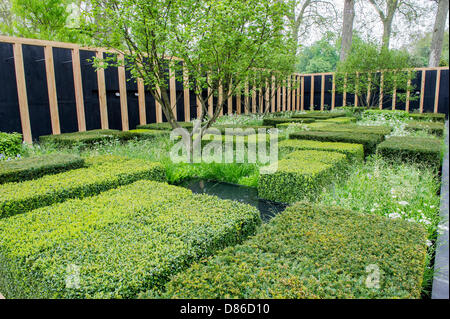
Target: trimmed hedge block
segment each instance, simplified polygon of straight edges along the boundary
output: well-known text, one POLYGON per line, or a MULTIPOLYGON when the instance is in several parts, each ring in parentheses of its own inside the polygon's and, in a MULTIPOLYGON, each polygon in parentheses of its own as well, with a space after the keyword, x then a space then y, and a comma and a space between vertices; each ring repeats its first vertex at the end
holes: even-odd
POLYGON ((263 129, 266 131, 273 128, 272 126, 264 125, 238 125, 240 124, 233 125, 225 124, 223 125, 213 125, 213 127, 212 128, 220 130, 221 134, 225 134, 227 128, 230 129, 242 129, 242 132, 236 131, 235 130, 236 135, 251 135, 257 133, 259 129, 263 129), (251 130, 250 130, 246 132, 247 129, 253 129, 251 130))
POLYGON ((65 133, 56 135, 52 135, 40 136, 39 139, 41 143, 51 143, 57 146, 64 147, 69 146, 73 146, 79 144, 92 144, 97 143, 108 142, 116 140, 120 140, 122 141, 131 139, 135 136, 133 134, 125 131, 123 131, 108 129, 104 130, 101 129, 97 130, 93 130, 82 132, 65 133))
POLYGON ((323 142, 311 140, 290 140, 279 141, 279 151, 282 153, 286 153, 301 150, 314 150, 325 151, 338 152, 346 155, 350 161, 364 161, 364 152, 363 145, 359 144, 344 143, 334 142, 323 142))
POLYGON ((302 124, 311 123, 315 121, 315 120, 311 118, 264 118, 263 121, 263 125, 266 126, 271 126, 275 127, 279 124, 284 123, 304 123, 302 124))
POLYGON ((296 114, 292 116, 295 118, 303 118, 322 119, 328 119, 341 117, 345 116, 345 113, 343 112, 327 112, 315 111, 311 111, 313 112, 309 112, 302 114, 296 114))
POLYGON ((171 277, 196 261, 228 246, 237 244, 250 235, 254 234, 260 222, 259 211, 252 206, 234 201, 221 200, 214 196, 193 194, 187 189, 153 181, 139 181, 130 185, 120 187, 83 200, 75 199, 51 206, 45 207, 23 214, 0 220, 0 291, 8 298, 132 298, 142 291, 163 286, 171 277), (67 286, 67 278, 75 274, 79 275, 79 285, 74 281, 68 281, 74 285, 67 286))
POLYGON ((14 157, 19 154, 21 150, 22 140, 22 135, 18 133, 8 133, 0 132, 0 160, 5 159, 9 157, 14 157))
POLYGON ((441 164, 441 158, 440 154, 441 150, 441 140, 437 138, 403 137, 395 136, 386 140, 377 146, 377 153, 386 158, 394 161, 415 162, 433 166, 439 168, 441 164))
POLYGON ((432 121, 445 123, 445 114, 441 113, 409 113, 409 115, 410 119, 420 121, 432 121))
MULTIPOLYGON (((144 125, 137 125, 137 129, 143 129, 162 130, 167 130, 171 131, 173 129, 169 122, 164 122, 162 123, 152 123, 144 125)), ((181 126, 180 127, 190 130, 193 128, 193 123, 191 122, 179 122, 177 123, 181 126)))
MULTIPOLYGON (((354 212, 334 207, 316 206, 304 203, 297 203, 275 217, 261 228, 256 235, 241 245, 226 249, 208 260, 196 263, 186 271, 175 276, 167 285, 163 298, 189 299, 204 298, 222 298, 269 299, 274 298, 319 299, 375 299, 420 298, 426 255, 426 232, 420 224, 408 222, 400 219, 393 220, 377 215, 354 212), (371 277, 378 270, 380 275, 377 289, 369 285, 371 277)), ((152 296, 150 293, 141 295, 143 297, 152 296)))
POLYGON ((323 120, 318 120, 318 122, 332 123, 335 124, 347 124, 356 123, 356 118, 352 117, 338 117, 336 118, 331 118, 323 120))
POLYGON ((392 128, 388 126, 369 126, 353 124, 329 124, 331 125, 314 127, 310 126, 312 130, 317 131, 340 132, 350 132, 359 133, 376 134, 384 136, 388 135, 392 132, 392 128))
POLYGON ((80 157, 76 155, 66 154, 46 154, 48 155, 37 156, 8 161, 0 161, 0 184, 10 182, 16 182, 38 178, 50 174, 54 174, 73 169, 84 167, 84 160, 80 157))
POLYGON ((276 167, 274 164, 262 169, 258 186, 258 197, 269 200, 286 203, 291 203, 305 199, 312 199, 334 180, 334 177, 343 173, 348 163, 346 155, 340 153, 334 152, 307 150, 302 150, 291 153, 285 158, 277 162, 276 167), (273 173, 264 173, 265 168, 270 171, 274 166, 278 169, 273 173))
POLYGON ((430 134, 433 134, 442 137, 444 133, 444 129, 445 129, 444 123, 438 122, 434 122, 414 121, 409 121, 406 126, 405 129, 409 131, 424 131, 430 134))
POLYGON ((124 158, 109 156, 100 156, 87 161, 90 167, 77 169, 53 175, 48 175, 34 180, 26 181, 19 183, 9 183, 0 185, 0 218, 22 213, 26 212, 33 209, 64 201, 69 198, 81 198, 94 195, 106 190, 122 185, 128 184, 141 179, 150 179, 160 181, 166 181, 165 170, 162 164, 149 162, 144 160, 133 160, 124 158))
POLYGON ((384 140, 384 136, 377 134, 358 133, 346 132, 338 132, 316 131, 304 131, 292 133, 290 136, 291 139, 302 139, 322 141, 331 142, 340 142, 356 144, 362 144, 364 147, 364 152, 366 156, 375 152, 376 150, 376 146, 384 140))

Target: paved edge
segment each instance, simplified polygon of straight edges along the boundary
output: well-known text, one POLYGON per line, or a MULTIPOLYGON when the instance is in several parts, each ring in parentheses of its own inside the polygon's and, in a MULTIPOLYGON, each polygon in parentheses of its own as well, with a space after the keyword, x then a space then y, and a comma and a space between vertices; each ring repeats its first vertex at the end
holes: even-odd
MULTIPOLYGON (((442 171, 441 198, 440 212, 441 220, 439 227, 441 230, 438 236, 436 247, 435 266, 435 270, 432 288, 432 299, 449 299, 449 228, 448 230, 449 222, 449 151, 447 150, 443 160, 442 171)), ((447 133, 446 135, 445 142, 448 148, 449 136, 449 123, 447 120, 445 124, 447 133)))

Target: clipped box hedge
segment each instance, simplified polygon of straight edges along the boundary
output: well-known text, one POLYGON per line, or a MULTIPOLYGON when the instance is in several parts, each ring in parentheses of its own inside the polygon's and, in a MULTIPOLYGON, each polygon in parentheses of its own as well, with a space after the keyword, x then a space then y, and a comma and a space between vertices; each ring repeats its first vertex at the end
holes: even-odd
MULTIPOLYGON (((186 271, 175 276, 167 285, 163 298, 191 299, 200 298, 232 298, 255 299, 283 298, 302 299, 365 299, 420 298, 426 255, 426 232, 420 224, 408 222, 400 219, 393 220, 377 215, 354 212, 334 207, 316 206, 303 203, 297 203, 278 215, 260 229, 257 234, 242 244, 222 251, 216 256, 193 265, 186 271), (380 275, 378 283, 369 279, 375 278, 377 269, 380 275)), ((152 297, 151 292, 140 297, 152 297)))
POLYGON ((344 143, 336 142, 323 142, 311 140, 296 140, 290 139, 288 140, 280 141, 278 145, 280 153, 287 153, 300 150, 313 150, 326 151, 337 152, 342 153, 346 155, 350 161, 364 161, 364 152, 363 145, 359 144, 344 143))
POLYGON ((439 168, 441 163, 441 140, 437 138, 427 138, 403 136, 396 136, 385 140, 385 141, 377 146, 377 153, 385 158, 393 161, 397 161, 421 163, 439 168))
POLYGON ((269 200, 286 203, 291 203, 305 199, 314 199, 321 190, 330 184, 335 180, 336 176, 343 174, 347 165, 347 157, 343 153, 309 150, 302 150, 291 153, 285 158, 277 162, 277 170, 273 173, 264 173, 264 170, 273 168, 274 164, 266 168, 261 172, 258 184, 258 197, 269 200))
MULTIPOLYGON (((161 130, 171 130, 173 129, 169 122, 163 122, 161 123, 153 123, 142 125, 137 125, 137 129, 142 129, 161 130)), ((193 123, 191 122, 178 122, 179 126, 183 128, 185 128, 189 130, 193 128, 193 123)))
POLYGON ((0 160, 9 158, 10 157, 14 157, 19 154, 20 154, 22 142, 22 135, 18 133, 8 133, 0 132, 0 160))
POLYGON ((376 150, 376 146, 384 140, 384 136, 377 134, 372 134, 353 132, 340 132, 318 131, 302 131, 290 134, 290 139, 297 139, 312 140, 328 142, 340 142, 356 144, 362 144, 364 147, 364 151, 365 155, 373 154, 376 150))
POLYGON ((409 113, 409 118, 413 120, 420 121, 430 121, 441 122, 445 122, 445 118, 446 118, 445 114, 441 113, 409 113))
POLYGON ((442 137, 444 133, 445 126, 444 123, 438 122, 433 122, 413 121, 409 121, 406 126, 405 129, 409 131, 424 131, 428 133, 442 137))
POLYGON ((150 179, 160 181, 166 181, 165 171, 162 164, 150 162, 143 160, 133 160, 124 158, 109 156, 100 156, 87 161, 90 167, 77 169, 53 175, 48 175, 34 180, 26 181, 19 183, 9 183, 0 185, 0 218, 26 212, 30 210, 63 201, 69 198, 81 198, 94 195, 106 190, 116 187, 120 185, 128 184, 140 179, 150 179))
POLYGON ((337 118, 332 118, 321 120, 316 120, 319 122, 331 123, 336 124, 347 124, 356 123, 356 118, 354 117, 335 117, 337 118))
POLYGON ((187 189, 153 181, 140 181, 81 200, 75 199, 0 220, 0 291, 8 298, 133 298, 139 293, 151 288, 161 287, 175 274, 181 271, 200 258, 210 255, 227 246, 236 244, 255 232, 260 222, 259 211, 252 206, 234 201, 221 200, 214 196, 193 194, 187 189), (79 282, 70 276, 78 276, 79 282))
POLYGON ((328 119, 341 117, 345 116, 345 113, 343 112, 328 112, 316 111, 312 111, 310 112, 309 112, 301 114, 295 114, 291 117, 298 118, 303 118, 322 119, 328 119))
POLYGON ((58 173, 69 170, 84 167, 84 160, 80 157, 76 155, 66 154, 45 154, 47 155, 36 156, 8 161, 0 161, 0 184, 4 183, 21 181, 33 179, 41 177, 45 175, 58 173))
POLYGON ((117 140, 125 141, 133 138, 135 136, 133 134, 126 131, 122 131, 109 129, 101 129, 97 130, 93 130, 82 132, 78 132, 66 133, 55 135, 50 135, 40 136, 39 139, 41 143, 50 143, 60 147, 71 146, 82 144, 90 144, 106 142, 117 140))
POLYGON ((264 118, 263 121, 263 126, 271 126, 275 127, 279 124, 284 123, 304 123, 302 124, 311 123, 315 121, 315 120, 311 118, 264 118))
POLYGON ((236 135, 251 135, 258 132, 259 129, 263 129, 267 131, 273 128, 272 126, 264 125, 244 125, 236 124, 232 125, 226 124, 223 124, 219 125, 213 125, 212 128, 220 130, 221 135, 226 133, 226 129, 242 129, 242 133, 238 130, 234 131, 236 135), (253 130, 248 130, 248 129, 252 129, 253 130))
POLYGON ((388 135, 392 132, 392 128, 388 126, 371 126, 352 124, 335 124, 331 123, 330 125, 323 126, 319 126, 315 127, 311 125, 310 128, 315 131, 341 132, 350 132, 359 133, 376 134, 384 136, 388 135))

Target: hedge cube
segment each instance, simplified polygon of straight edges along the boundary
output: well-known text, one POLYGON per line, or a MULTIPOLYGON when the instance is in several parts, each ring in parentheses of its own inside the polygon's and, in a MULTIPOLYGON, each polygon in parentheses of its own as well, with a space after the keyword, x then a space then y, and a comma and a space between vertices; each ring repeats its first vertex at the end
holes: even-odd
POLYGON ((414 162, 432 166, 439 169, 441 162, 441 140, 437 138, 432 138, 410 137, 406 136, 402 137, 396 136, 385 140, 385 141, 377 146, 377 153, 387 159, 393 161, 414 162))
MULTIPOLYGON (((376 215, 349 211, 334 207, 319 206, 303 203, 297 203, 278 215, 260 229, 256 235, 241 245, 223 250, 216 256, 204 261, 196 263, 186 271, 175 276, 167 285, 163 298, 191 299, 200 298, 228 298, 262 299, 277 298, 308 299, 377 299, 420 298, 426 255, 426 232, 421 225, 398 219, 394 220, 376 215), (376 277, 379 271, 379 282, 369 280, 376 277)), ((152 296, 152 291, 140 297, 152 296)))
POLYGON ((332 124, 325 126, 319 126, 315 127, 311 126, 311 130, 317 131, 340 132, 362 133, 383 135, 382 136, 388 135, 392 132, 392 128, 388 126, 369 126, 353 124, 332 124))
POLYGON ((304 123, 302 124, 311 123, 315 121, 315 120, 311 118, 264 118, 263 121, 263 125, 266 126, 271 126, 275 127, 279 124, 284 123, 304 123))
POLYGON ((63 201, 69 198, 81 198, 94 195, 106 190, 122 185, 131 183, 140 179, 150 179, 160 181, 166 181, 165 171, 163 165, 159 163, 154 163, 143 160, 133 160, 124 158, 109 156, 100 156, 87 161, 90 167, 77 169, 53 175, 48 175, 34 180, 26 181, 19 183, 8 183, 0 185, 0 218, 26 212, 30 210, 63 201))
POLYGON ((127 131, 122 131, 116 130, 107 129, 103 130, 93 130, 82 132, 65 133, 56 135, 52 135, 40 136, 40 143, 49 143, 53 144, 57 146, 64 147, 78 145, 91 145, 96 143, 100 143, 109 142, 116 140, 123 141, 129 140, 135 137, 135 134, 131 133, 127 131))
POLYGON ((296 118, 303 118, 322 119, 328 119, 341 117, 345 116, 345 113, 343 112, 327 112, 315 111, 311 111, 313 112, 308 112, 301 114, 294 114, 293 117, 296 118))
POLYGON ((279 141, 279 149, 280 153, 287 153, 299 150, 310 150, 329 151, 342 153, 346 155, 350 161, 360 161, 364 160, 364 152, 363 145, 361 144, 342 143, 336 142, 324 142, 309 140, 304 140, 288 139, 290 140, 279 141))
MULTIPOLYGON (((169 130, 169 131, 173 129, 170 123, 166 122, 162 122, 164 123, 153 123, 142 125, 137 125, 137 129, 143 129, 162 130, 169 130)), ((178 125, 183 128, 190 130, 193 128, 193 123, 191 122, 178 122, 178 125)))
POLYGON ((54 174, 73 169, 84 167, 84 160, 80 157, 76 155, 66 154, 48 154, 46 155, 36 156, 8 161, 0 161, 0 184, 10 182, 16 182, 38 178, 50 174, 54 174))
POLYGON ((337 118, 332 118, 321 120, 316 120, 319 122, 331 123, 336 124, 347 124, 356 123, 356 118, 352 117, 335 117, 337 118))
POLYGON ((175 274, 188 267, 191 263, 228 246, 237 244, 250 235, 254 234, 260 222, 259 212, 254 207, 234 201, 222 200, 210 195, 195 195, 187 189, 153 181, 139 181, 134 184, 123 186, 83 200, 75 199, 0 220, 0 291, 8 298, 132 298, 149 288, 161 287, 175 274), (75 273, 79 276, 79 285, 71 281, 67 284, 67 278, 75 273))
POLYGON ((409 121, 406 126, 405 129, 409 131, 422 131, 441 137, 443 136, 445 127, 444 123, 439 122, 435 122, 413 121, 409 121))
POLYGON ((269 200, 286 203, 291 203, 305 199, 314 199, 321 190, 331 184, 337 175, 341 175, 345 170, 347 163, 346 154, 334 152, 307 150, 302 150, 291 153, 285 158, 265 168, 261 172, 258 184, 258 197, 269 200), (276 172, 270 172, 275 166, 276 172))
POLYGON ((444 123, 446 118, 445 114, 441 113, 410 113, 409 116, 410 119, 420 121, 431 121, 440 122, 444 123))
POLYGON ((21 150, 22 140, 22 135, 18 133, 8 133, 0 132, 0 160, 10 158, 10 157, 14 157, 19 154, 21 150))

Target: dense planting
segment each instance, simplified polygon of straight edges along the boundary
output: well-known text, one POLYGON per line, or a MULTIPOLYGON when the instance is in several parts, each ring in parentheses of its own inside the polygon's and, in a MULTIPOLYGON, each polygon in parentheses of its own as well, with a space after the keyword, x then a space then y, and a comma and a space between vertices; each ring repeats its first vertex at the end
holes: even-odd
POLYGON ((384 136, 390 134, 392 130, 389 126, 367 126, 352 124, 331 124, 326 126, 320 127, 311 127, 311 129, 317 131, 340 132, 364 133, 371 134, 376 134, 384 136))
POLYGON ((303 131, 290 134, 290 139, 304 139, 321 141, 334 142, 342 142, 347 143, 362 144, 364 148, 365 155, 371 154, 375 152, 376 146, 384 140, 384 136, 377 134, 358 133, 346 132, 339 132, 317 131, 303 131))
POLYGON ((187 271, 176 276, 167 286, 167 290, 163 297, 174 298, 419 298, 420 294, 426 251, 426 235, 422 226, 401 220, 392 220, 380 216, 363 214, 337 208, 299 203, 288 208, 262 227, 256 235, 242 245, 226 249, 216 256, 202 263, 196 263, 187 271), (368 284, 375 284, 370 277, 378 268, 380 274, 377 288, 368 284))
POLYGON ((364 152, 362 144, 356 144, 333 142, 323 142, 311 140, 302 140, 290 139, 290 140, 279 141, 279 152, 283 154, 288 153, 299 150, 312 150, 329 151, 342 153, 346 155, 352 161, 362 161, 364 158, 364 152))
POLYGON ((0 132, 0 160, 7 159, 7 158, 14 157, 20 153, 21 149, 22 139, 22 135, 18 133, 8 133, 0 132))
POLYGON ((378 144, 377 153, 385 158, 394 161, 400 161, 421 163, 439 168, 441 160, 441 143, 440 139, 434 138, 408 137, 399 137, 395 136, 385 140, 382 144, 378 144))
POLYGON ((10 182, 16 182, 33 179, 49 174, 53 174, 81 167, 84 165, 84 160, 80 157, 76 155, 64 154, 46 154, 48 155, 36 156, 8 161, 0 161, 0 184, 10 182))
POLYGON ((277 162, 277 169, 275 173, 261 173, 258 185, 258 197, 266 199, 280 202, 291 203, 305 199, 312 199, 325 187, 332 183, 336 175, 343 173, 347 163, 346 155, 340 153, 334 152, 307 150, 302 150, 291 153, 285 158, 277 162))
POLYGON ((251 206, 232 201, 225 201, 209 195, 194 195, 186 189, 152 181, 140 181, 84 200, 76 199, 8 218, 0 221, 0 291, 8 298, 130 298, 147 289, 161 287, 175 274, 203 256, 210 255, 227 246, 236 244, 255 232, 256 226, 260 223, 259 212, 251 206), (66 280, 73 267, 79 267, 79 287, 66 287, 66 280))
POLYGON ((275 127, 279 124, 286 123, 311 123, 315 121, 315 119, 309 118, 282 118, 276 117, 274 118, 264 118, 263 123, 264 126, 271 126, 275 127))
POLYGON ((357 122, 355 117, 337 117, 336 118, 332 118, 321 120, 319 120, 317 121, 324 122, 338 124, 348 124, 357 122))
POLYGON ((126 132, 116 130, 106 129, 104 130, 100 129, 98 130, 94 130, 82 132, 65 133, 57 135, 52 135, 40 136, 40 143, 50 143, 54 145, 62 147, 67 146, 72 146, 82 144, 91 144, 112 141, 117 139, 122 140, 126 140, 130 139, 134 136, 126 132))
POLYGON ((0 185, 0 218, 25 212, 40 207, 63 201, 69 198, 81 198, 97 194, 101 192, 121 185, 128 184, 140 179, 150 179, 160 181, 165 181, 165 173, 164 168, 161 164, 149 162, 142 160, 133 160, 115 157, 103 156, 91 159, 87 162, 93 164, 89 167, 77 169, 53 175, 48 175, 34 180, 26 181, 19 183, 9 183, 0 185))
POLYGON ((445 114, 439 113, 410 113, 408 114, 409 118, 410 118, 414 120, 425 121, 445 122, 445 114))
POLYGON ((442 137, 444 133, 444 129, 445 129, 444 123, 438 122, 433 122, 413 121, 409 121, 406 126, 405 129, 411 131, 424 131, 430 134, 436 135, 442 137))
MULTIPOLYGON (((137 129, 143 129, 162 130, 171 130, 173 129, 170 123, 166 122, 162 122, 164 123, 154 123, 142 125, 137 125, 137 129)), ((181 128, 192 129, 193 127, 193 123, 191 122, 178 122, 178 124, 181 128)))
POLYGON ((328 112, 312 111, 314 112, 309 112, 301 114, 294 114, 293 117, 296 118, 303 118, 322 119, 328 119, 340 117, 345 116, 345 113, 341 112, 328 112))

